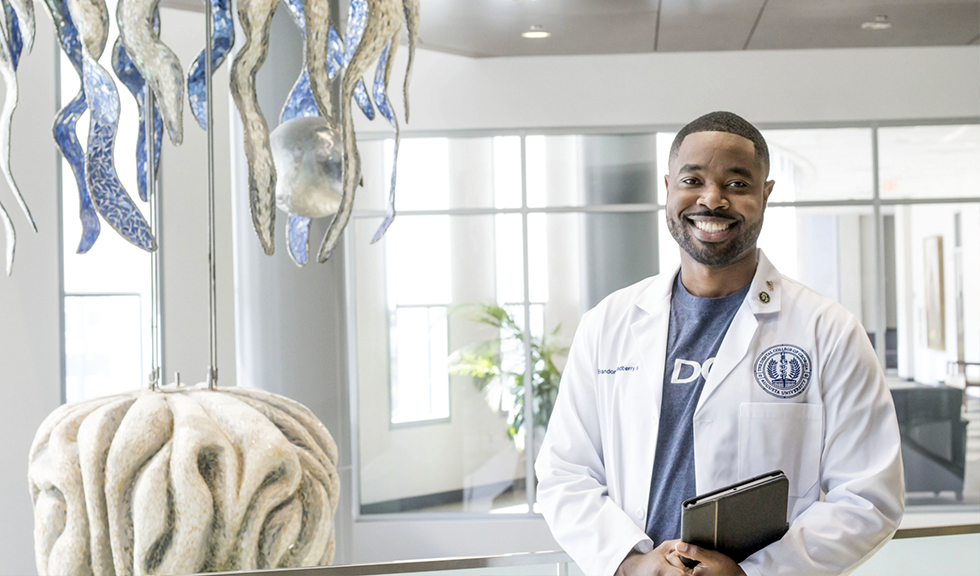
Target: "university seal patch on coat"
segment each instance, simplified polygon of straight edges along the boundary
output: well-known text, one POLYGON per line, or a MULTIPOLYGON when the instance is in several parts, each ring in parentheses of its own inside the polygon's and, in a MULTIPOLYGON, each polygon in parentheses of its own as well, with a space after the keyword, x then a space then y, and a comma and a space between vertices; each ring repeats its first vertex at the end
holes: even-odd
POLYGON ((758 384, 769 394, 781 398, 792 398, 804 392, 809 385, 811 372, 811 361, 809 355, 800 347, 788 344, 784 344, 770 347, 760 354, 755 365, 755 378, 758 384))

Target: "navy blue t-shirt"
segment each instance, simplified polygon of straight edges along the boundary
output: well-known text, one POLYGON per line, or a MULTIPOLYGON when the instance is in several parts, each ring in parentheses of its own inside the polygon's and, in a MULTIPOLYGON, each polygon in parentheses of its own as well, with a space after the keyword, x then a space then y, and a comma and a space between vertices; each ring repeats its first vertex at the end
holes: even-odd
POLYGON ((680 537, 681 506, 684 500, 696 496, 693 417, 706 377, 712 366, 721 343, 737 311, 749 290, 749 285, 728 296, 720 298, 702 298, 691 295, 684 287, 679 272, 674 281, 669 322, 662 401, 654 467, 650 493, 646 532, 656 546, 664 541, 680 537))

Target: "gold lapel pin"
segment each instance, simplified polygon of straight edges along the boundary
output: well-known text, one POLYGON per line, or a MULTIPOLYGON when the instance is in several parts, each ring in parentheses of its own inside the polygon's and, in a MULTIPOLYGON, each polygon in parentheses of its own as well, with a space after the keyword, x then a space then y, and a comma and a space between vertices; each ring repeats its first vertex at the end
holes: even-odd
POLYGON ((758 297, 761 302, 765 303, 769 303, 770 301, 770 297, 768 293, 764 291, 763 291, 759 293, 758 297))
POLYGON ((774 290, 774 285, 772 281, 771 280, 767 280, 766 283, 766 285, 770 292, 774 290))

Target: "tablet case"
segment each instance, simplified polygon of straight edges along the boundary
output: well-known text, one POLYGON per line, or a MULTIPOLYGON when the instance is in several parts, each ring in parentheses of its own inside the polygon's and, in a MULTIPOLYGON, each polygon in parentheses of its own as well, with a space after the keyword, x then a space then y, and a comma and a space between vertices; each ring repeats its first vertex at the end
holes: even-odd
MULTIPOLYGON (((721 552, 737 563, 742 561, 755 552, 780 539, 787 532, 788 479, 782 471, 776 470, 687 500, 682 504, 681 541, 721 552)), ((684 558, 684 563, 691 568, 698 563, 684 558)))

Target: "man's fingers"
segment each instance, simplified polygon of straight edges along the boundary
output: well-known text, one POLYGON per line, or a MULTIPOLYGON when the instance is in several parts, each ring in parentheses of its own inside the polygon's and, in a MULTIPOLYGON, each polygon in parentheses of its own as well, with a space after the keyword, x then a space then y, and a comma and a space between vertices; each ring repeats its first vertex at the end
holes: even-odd
POLYGON ((678 542, 675 548, 679 554, 689 559, 708 564, 712 564, 717 562, 722 559, 727 558, 722 554, 718 552, 682 542, 678 542))
POLYGON ((663 542, 658 546, 655 550, 662 551, 664 555, 671 551, 675 549, 676 545, 682 542, 678 539, 673 540, 667 540, 663 542))
POLYGON ((683 563, 678 552, 675 550, 671 550, 665 557, 669 564, 675 567, 686 571, 687 567, 683 563))

